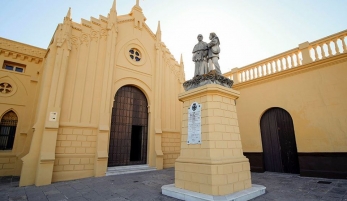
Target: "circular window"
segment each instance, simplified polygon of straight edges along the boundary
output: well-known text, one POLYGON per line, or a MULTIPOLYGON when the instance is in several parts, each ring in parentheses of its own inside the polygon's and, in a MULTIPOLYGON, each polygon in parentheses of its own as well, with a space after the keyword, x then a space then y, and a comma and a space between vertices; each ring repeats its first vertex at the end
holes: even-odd
POLYGON ((141 55, 140 51, 134 48, 131 48, 129 51, 129 55, 131 59, 132 60, 136 62, 139 62, 141 59, 141 55))
POLYGON ((13 88, 9 83, 3 82, 1 83, 0 84, 0 93, 3 94, 7 94, 12 92, 13 90, 13 88))

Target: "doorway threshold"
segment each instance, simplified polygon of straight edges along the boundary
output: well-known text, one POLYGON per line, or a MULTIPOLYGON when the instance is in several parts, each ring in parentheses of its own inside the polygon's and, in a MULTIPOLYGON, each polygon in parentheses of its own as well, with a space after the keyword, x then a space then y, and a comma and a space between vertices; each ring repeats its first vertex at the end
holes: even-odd
POLYGON ((154 167, 150 167, 146 164, 144 165, 136 165, 120 166, 108 167, 107 169, 106 176, 116 175, 127 174, 142 172, 153 171, 157 169, 154 167))

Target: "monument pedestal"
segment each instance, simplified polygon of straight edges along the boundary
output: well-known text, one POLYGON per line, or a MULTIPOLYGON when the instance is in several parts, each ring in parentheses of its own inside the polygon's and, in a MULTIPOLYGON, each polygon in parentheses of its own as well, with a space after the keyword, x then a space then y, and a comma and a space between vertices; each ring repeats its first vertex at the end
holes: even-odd
MULTIPOLYGON (((179 95, 179 100, 184 103, 182 124, 181 147, 180 155, 176 161, 175 166, 175 187, 167 185, 162 187, 162 193, 171 196, 180 188, 185 192, 193 192, 207 196, 218 197, 223 196, 223 197, 252 188, 249 161, 243 154, 238 123, 235 101, 240 95, 238 91, 215 84, 210 84, 190 90, 179 95), (201 144, 188 144, 188 110, 194 102, 201 105, 201 144), (177 189, 172 192, 167 189, 177 189)), ((266 187, 256 186, 259 187, 255 197, 264 193, 266 187)))

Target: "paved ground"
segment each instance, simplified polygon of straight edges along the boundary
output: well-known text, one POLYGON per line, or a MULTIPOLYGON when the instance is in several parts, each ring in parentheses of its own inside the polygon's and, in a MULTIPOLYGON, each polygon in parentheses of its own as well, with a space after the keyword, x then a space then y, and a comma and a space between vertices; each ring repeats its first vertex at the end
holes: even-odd
MULTIPOLYGON (((64 182, 59 182, 46 186, 38 187, 32 186, 22 187, 18 187, 18 177, 0 177, 0 201, 19 201, 23 200, 36 201, 46 200, 53 201, 63 200, 68 201, 82 201, 89 200, 93 201, 104 200, 122 201, 127 200, 153 200, 164 201, 177 200, 161 194, 161 185, 170 184, 174 182, 174 168, 164 170, 147 172, 121 175, 116 175, 98 178, 90 178, 64 182)), ((339 180, 315 178, 300 177, 296 175, 273 173, 265 172, 267 173, 252 173, 252 182, 256 184, 260 184, 267 187, 266 194, 253 200, 258 201, 270 200, 287 201, 301 201, 320 200, 333 201, 337 200, 342 201, 347 201, 347 180, 339 180), (333 182, 330 184, 319 184, 318 181, 328 181, 333 182)))

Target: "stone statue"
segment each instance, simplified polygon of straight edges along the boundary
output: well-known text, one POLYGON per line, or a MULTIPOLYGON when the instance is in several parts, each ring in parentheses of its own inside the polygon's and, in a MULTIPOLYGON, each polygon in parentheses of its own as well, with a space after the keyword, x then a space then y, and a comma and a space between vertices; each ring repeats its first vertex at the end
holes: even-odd
POLYGON ((212 32, 209 37, 211 43, 206 43, 202 41, 203 37, 200 33, 198 36, 198 44, 195 45, 193 51, 193 60, 195 63, 195 72, 193 78, 184 82, 183 85, 185 92, 208 84, 216 84, 224 87, 231 88, 233 84, 233 80, 223 76, 220 69, 219 62, 218 64, 220 49, 220 41, 216 34, 212 32), (208 66, 206 61, 206 60, 208 61, 208 66))
POLYGON ((219 48, 220 42, 220 41, 216 34, 213 32, 211 33, 210 34, 209 39, 211 40, 209 44, 208 42, 208 57, 209 69, 210 71, 213 70, 212 63, 214 66, 214 68, 217 74, 220 75, 222 74, 220 68, 218 61, 219 60, 220 46, 219 48))
POLYGON ((197 37, 197 38, 199 42, 194 46, 193 52, 192 50, 193 56, 192 60, 195 62, 195 68, 194 77, 198 75, 202 75, 207 73, 209 72, 207 62, 207 58, 208 48, 207 43, 202 41, 203 39, 203 37, 200 33, 197 37))

